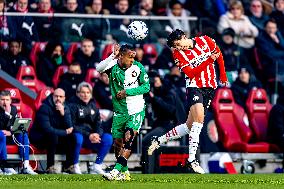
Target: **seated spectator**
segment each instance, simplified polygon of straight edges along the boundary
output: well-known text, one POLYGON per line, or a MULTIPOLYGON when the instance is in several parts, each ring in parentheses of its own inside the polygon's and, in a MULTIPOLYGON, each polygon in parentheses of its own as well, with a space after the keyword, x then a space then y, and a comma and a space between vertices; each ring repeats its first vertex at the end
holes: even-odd
POLYGON ((264 29, 264 25, 265 23, 269 18, 269 16, 265 14, 264 9, 264 5, 263 5, 261 0, 252 0, 250 4, 250 13, 249 18, 253 25, 255 25, 258 29, 260 31, 264 29))
MULTIPOLYGON (((106 35, 109 33, 110 33, 111 28, 110 27, 110 20, 105 18, 97 18, 95 19, 91 19, 92 22, 91 27, 91 31, 89 31, 88 36, 88 38, 92 39, 93 41, 99 39, 105 39, 106 35)), ((103 8, 102 4, 103 4, 102 0, 93 0, 90 6, 86 6, 85 9, 88 14, 92 14, 109 15, 110 11, 104 8, 103 8)))
POLYGON ((261 32, 258 38, 257 39, 257 44, 256 45, 258 49, 261 62, 263 66, 264 71, 265 69, 264 75, 267 79, 276 77, 276 74, 280 76, 284 77, 284 39, 280 32, 278 32, 277 25, 276 21, 273 19, 269 19, 265 24, 265 30, 261 32), (278 67, 278 72, 276 72, 276 67, 278 67))
POLYGON ((284 151, 284 90, 283 92, 284 89, 282 85, 282 89, 280 86, 279 91, 279 95, 277 101, 277 102, 272 108, 270 112, 269 118, 267 135, 269 142, 270 142, 277 145, 281 148, 282 151, 284 151))
MULTIPOLYGON (((13 139, 9 137, 13 134, 18 142, 25 146, 23 150, 23 146, 18 146, 18 148, 19 154, 21 159, 24 159, 22 173, 35 175, 37 173, 33 171, 33 170, 29 163, 29 142, 27 133, 14 134, 11 132, 11 128, 14 124, 15 120, 17 116, 17 109, 14 105, 10 104, 12 103, 11 95, 10 91, 6 90, 4 90, 0 92, 0 144, 0 156, 1 160, 7 160, 7 156, 6 141, 11 144, 15 144, 14 140, 13 139)), ((17 173, 14 169, 10 168, 4 168, 4 173, 9 174, 15 174, 17 173)))
POLYGON ((22 42, 16 40, 12 40, 8 42, 8 49, 7 51, 3 53, 3 58, 4 58, 6 63, 5 67, 1 68, 13 77, 16 77, 17 74, 20 67, 20 66, 24 66, 29 65, 31 64, 28 58, 25 57, 22 53, 22 42))
POLYGON ((76 62, 80 63, 83 75, 85 75, 88 69, 91 68, 95 68, 95 64, 99 62, 100 62, 99 56, 97 52, 95 51, 95 47, 92 40, 88 39, 83 39, 81 42, 81 49, 80 49, 75 53, 74 58, 76 62))
POLYGON ((101 126, 101 120, 99 110, 97 109, 95 101, 92 98, 92 94, 93 90, 90 84, 86 82, 81 82, 77 88, 77 96, 72 99, 72 104, 70 104, 71 114, 72 112, 72 118, 74 125, 74 130, 77 140, 77 144, 75 150, 76 158, 75 156, 75 161, 76 165, 79 161, 79 157, 81 146, 97 151, 97 155, 96 160, 94 164, 91 168, 91 173, 99 174, 103 174, 106 172, 102 168, 102 164, 105 157, 109 151, 112 145, 113 141, 112 135, 109 133, 103 133, 103 129, 101 126))
MULTIPOLYGON (((11 21, 11 17, 9 17, 3 14, 1 14, 0 17, 0 39, 4 41, 8 41, 12 38, 14 38, 14 36, 10 35, 13 33, 9 30, 13 27, 13 25, 11 21)), ((0 0, 0 12, 2 13, 6 12, 5 7, 6 9, 5 4, 5 0, 0 0)))
POLYGON ((248 61, 244 55, 243 53, 243 49, 236 45, 234 42, 235 33, 233 29, 229 28, 226 28, 222 33, 221 37, 221 41, 219 44, 220 48, 222 52, 225 64, 228 81, 231 83, 236 80, 236 79, 238 75, 238 70, 241 66, 245 66, 249 67, 249 65, 248 61))
POLYGON ((284 36, 284 0, 275 0, 273 4, 274 4, 274 6, 275 10, 270 14, 270 17, 274 19, 276 22, 280 32, 281 32, 282 36, 284 36))
POLYGON ((74 157, 74 147, 76 142, 75 137, 73 133, 73 128, 70 111, 69 107, 65 105, 65 93, 63 89, 57 88, 52 95, 49 95, 43 102, 36 114, 34 123, 30 131, 30 140, 33 145, 40 149, 47 149, 47 173, 54 174, 59 173, 55 166, 55 153, 61 149, 66 155, 66 162, 65 167, 68 167, 69 173, 81 174, 80 168, 78 164, 75 164, 74 157))
POLYGON ((255 37, 257 37, 258 33, 258 29, 252 24, 246 15, 244 15, 244 10, 241 2, 239 1, 232 1, 229 7, 229 11, 225 14, 221 16, 218 25, 218 31, 220 34, 227 28, 232 28, 235 32, 236 36, 235 34, 234 42, 238 45, 243 48, 248 49, 253 47, 255 43, 255 37))
POLYGON ((152 113, 154 118, 154 121, 152 126, 152 130, 146 134, 143 138, 142 143, 142 155, 141 159, 143 168, 146 168, 145 162, 147 162, 147 147, 150 145, 152 136, 155 136, 163 134, 175 127, 175 124, 182 123, 186 120, 186 113, 183 105, 177 94, 170 87, 167 83, 163 82, 157 72, 150 72, 149 75, 151 90, 149 93, 149 98, 147 101, 149 102, 152 109, 152 113))
POLYGON ((64 48, 62 44, 58 42, 52 41, 50 41, 46 46, 44 52, 40 54, 39 53, 39 57, 36 69, 38 79, 44 82, 47 86, 52 87, 53 87, 53 84, 52 79, 55 72, 57 68, 61 65, 65 65, 68 63, 65 59, 64 52, 64 48))
POLYGON ((174 30, 179 29, 185 32, 187 36, 190 36, 190 27, 189 22, 188 20, 184 20, 172 19, 175 17, 181 17, 185 18, 189 16, 190 14, 191 13, 183 8, 183 4, 178 0, 172 0, 169 2, 169 6, 167 10, 167 16, 171 18, 170 21, 169 19, 171 29, 174 30))
POLYGON ((99 103, 100 107, 100 108, 104 109, 113 110, 112 99, 109 83, 109 79, 107 74, 105 73, 101 73, 100 78, 95 82, 93 95, 97 102, 99 103))
MULTIPOLYGON (((53 37, 53 26, 54 18, 52 17, 34 17, 35 23, 39 36, 39 40, 43 42, 44 42, 51 40, 53 37)), ((36 11, 39 13, 53 13, 55 12, 53 8, 52 7, 51 0, 39 0, 38 5, 38 7, 36 11)))
POLYGON ((76 96, 76 91, 79 84, 84 80, 84 76, 82 73, 80 64, 77 62, 73 62, 75 63, 70 64, 68 68, 68 72, 62 75, 59 82, 58 87, 63 89, 65 91, 66 95, 66 100, 68 101, 71 97, 76 96))
POLYGON ((143 48, 143 45, 138 44, 135 46, 135 50, 136 54, 135 60, 141 63, 142 63, 146 70, 147 71, 149 71, 151 67, 152 66, 150 61, 149 59, 150 57, 145 56, 143 48))
POLYGON ((261 88, 261 84, 255 79, 253 77, 250 70, 249 69, 245 67, 241 67, 238 71, 238 75, 237 80, 232 83, 231 89, 236 103, 243 107, 245 110, 246 108, 246 101, 248 97, 250 91, 255 88, 261 88))
MULTIPOLYGON (((11 19, 13 24, 11 28, 8 29, 12 32, 12 36, 13 36, 17 39, 23 42, 23 49, 25 50, 24 54, 28 56, 32 47, 32 43, 38 41, 39 41, 39 39, 37 29, 34 22, 33 17, 29 16, 13 16, 11 19)), ((28 13, 30 11, 28 7, 28 0, 17 0, 17 1, 14 5, 9 11, 10 12, 28 13)))
POLYGON ((163 75, 160 73, 165 73, 164 75, 168 73, 171 67, 173 67, 175 64, 173 58, 171 49, 166 45, 165 45, 162 51, 158 56, 156 61, 155 64, 152 65, 151 69, 159 70, 160 75, 163 75))

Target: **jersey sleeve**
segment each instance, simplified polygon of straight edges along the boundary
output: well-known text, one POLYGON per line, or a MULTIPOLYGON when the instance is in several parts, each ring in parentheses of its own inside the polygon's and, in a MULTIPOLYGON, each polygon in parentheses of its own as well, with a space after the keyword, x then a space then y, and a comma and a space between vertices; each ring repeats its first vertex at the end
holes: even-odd
POLYGON ((102 61, 96 66, 96 70, 101 73, 105 72, 111 68, 115 65, 117 64, 117 59, 115 59, 115 55, 112 53, 109 57, 102 61))
POLYGON ((149 92, 150 91, 150 87, 148 75, 145 70, 145 68, 141 65, 143 64, 140 64, 138 65, 141 71, 140 75, 139 76, 139 86, 134 88, 128 89, 126 89, 126 95, 129 96, 141 95, 149 92))
POLYGON ((173 56, 174 60, 176 65, 191 79, 192 79, 198 74, 204 70, 209 64, 213 64, 215 62, 211 59, 209 59, 198 66, 194 68, 191 67, 188 61, 185 60, 185 59, 179 51, 175 50, 174 49, 173 56))
POLYGON ((224 61, 222 53, 220 49, 216 43, 215 40, 207 36, 204 36, 204 37, 206 40, 210 49, 211 53, 220 53, 220 55, 217 59, 216 61, 217 61, 219 67, 220 75, 220 80, 223 84, 224 83, 228 81, 226 74, 225 68, 224 61))

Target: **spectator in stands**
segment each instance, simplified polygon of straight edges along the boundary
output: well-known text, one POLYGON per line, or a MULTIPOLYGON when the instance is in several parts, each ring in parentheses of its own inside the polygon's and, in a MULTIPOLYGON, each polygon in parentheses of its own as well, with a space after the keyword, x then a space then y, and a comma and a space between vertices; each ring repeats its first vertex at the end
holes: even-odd
POLYGON ((284 36, 284 0, 275 0, 274 3, 274 7, 275 9, 270 15, 271 18, 275 19, 276 22, 280 32, 281 32, 282 36, 284 36))
MULTIPOLYGON (((0 131, 1 129, 0 136, 0 156, 1 160, 6 160, 7 156, 6 141, 12 141, 5 137, 13 136, 12 135, 11 128, 14 124, 15 120, 17 116, 17 109, 14 105, 10 104, 12 103, 11 95, 10 91, 6 90, 4 90, 0 92, 0 131)), ((27 133, 23 134, 14 134, 14 137, 15 135, 17 141, 23 145, 25 145, 24 149, 20 146, 18 147, 20 158, 24 157, 23 168, 22 173, 30 174, 34 175, 38 173, 34 172, 29 163, 29 142, 27 133), (24 142, 23 144, 21 143, 24 142)), ((17 173, 14 169, 10 168, 4 168, 4 173, 9 174, 15 174, 17 173)), ((7 142, 13 144, 14 144, 14 139, 13 142, 7 142)), ((0 171, 1 173, 1 168, 0 171)))
POLYGON ((235 81, 238 75, 238 69, 242 66, 249 66, 248 60, 246 58, 243 53, 243 49, 238 46, 234 43, 235 32, 232 28, 228 28, 224 30, 223 31, 221 35, 221 40, 219 44, 220 48, 222 52, 225 64, 228 81, 229 81, 231 85, 233 81, 235 81))
POLYGON ((184 75, 179 69, 177 66, 174 66, 170 69, 170 73, 165 75, 164 81, 165 79, 171 86, 171 87, 176 93, 182 101, 183 102, 187 101, 186 100, 186 89, 184 83, 184 75))
POLYGON ((187 36, 190 36, 190 28, 189 21, 187 20, 182 20, 174 19, 172 18, 179 17, 185 18, 188 17, 190 14, 191 13, 183 8, 183 4, 178 0, 172 0, 169 2, 169 6, 167 10, 167 16, 172 19, 169 20, 172 31, 178 29, 179 29, 185 32, 187 36))
POLYGON ((162 51, 158 56, 156 61, 155 64, 152 65, 152 69, 160 70, 159 71, 159 73, 164 72, 169 72, 170 68, 174 66, 175 64, 173 58, 171 54, 172 53, 170 48, 166 45, 165 45, 162 51))
POLYGON ((153 71, 148 73, 149 75, 151 90, 149 93, 149 102, 152 109, 152 116, 154 120, 151 131, 146 134, 143 138, 142 145, 142 165, 145 165, 146 160, 147 148, 150 145, 152 136, 156 136, 159 135, 164 134, 175 126, 175 124, 182 123, 186 120, 186 113, 183 105, 181 101, 175 91, 171 89, 170 85, 163 81, 162 80, 157 72, 153 71))
MULTIPOLYGON (((106 35, 110 33, 111 28, 110 27, 110 21, 109 19, 101 18, 97 18, 95 19, 91 19, 92 22, 90 32, 89 30, 88 36, 89 38, 94 40, 99 39, 105 39, 106 35)), ((110 11, 104 8, 103 8, 102 4, 103 4, 102 0, 93 0, 90 6, 86 6, 85 9, 88 14, 96 14, 105 15, 109 15, 110 11)))
POLYGON ((284 151, 284 89, 282 84, 282 87, 279 88, 279 95, 277 101, 277 102, 272 108, 270 112, 268 126, 267 137, 269 141, 269 142, 273 143, 277 145, 281 148, 282 151, 284 151))
POLYGON ((257 42, 256 46, 257 46, 260 57, 260 59, 265 71, 264 73, 267 79, 268 78, 275 78, 276 74, 284 76, 284 39, 280 32, 278 30, 276 21, 273 19, 269 19, 265 24, 265 30, 261 32, 258 38, 257 37, 257 42), (278 63, 278 73, 276 73, 276 67, 278 63))
MULTIPOLYGON (((39 41, 39 39, 37 29, 34 22, 33 17, 29 16, 14 16, 11 18, 13 25, 12 23, 12 28, 9 28, 9 31, 11 31, 13 36, 17 39, 23 42, 23 49, 27 52, 22 52, 26 55, 29 55, 29 53, 32 47, 32 43, 38 41, 39 41)), ((9 11, 10 12, 26 13, 30 12, 28 6, 28 0, 17 0, 17 1, 14 5, 9 11)))
POLYGON ((79 158, 80 150, 82 146, 97 151, 97 155, 96 160, 94 164, 91 168, 91 173, 99 174, 103 174, 105 173, 102 168, 102 164, 105 157, 109 151, 112 145, 113 141, 112 135, 109 133, 103 133, 103 129, 101 126, 101 120, 99 111, 96 106, 96 104, 92 97, 93 90, 91 85, 86 82, 81 82, 77 88, 77 96, 72 99, 72 104, 70 104, 71 114, 72 112, 72 118, 74 125, 74 129, 77 140, 77 144, 75 149, 76 153, 75 163, 79 163, 79 158))
POLYGON ((234 98, 237 104, 238 104, 244 108, 245 110, 246 108, 246 101, 248 97, 250 91, 255 88, 261 88, 261 84, 252 76, 251 72, 248 68, 244 67, 241 67, 238 71, 238 78, 233 83, 231 87, 231 89, 233 93, 234 98))
POLYGON ((146 70, 147 71, 149 71, 150 70, 152 65, 151 64, 148 58, 149 58, 151 57, 147 57, 144 52, 143 47, 144 46, 140 44, 136 44, 135 49, 136 55, 135 60, 141 63, 142 63, 146 70))
POLYGON ((47 86, 52 87, 53 87, 53 84, 52 79, 55 72, 57 68, 61 65, 66 65, 67 63, 65 59, 64 52, 64 48, 62 44, 58 42, 52 41, 51 41, 46 45, 45 50, 43 53, 39 54, 39 62, 38 62, 36 67, 37 75, 38 79, 44 82, 47 86))
MULTIPOLYGON (((53 36, 53 26, 54 18, 52 17, 34 17, 36 27, 38 31, 40 41, 45 42, 51 40, 53 36)), ((53 9, 51 4, 51 0, 39 0, 37 12, 40 13, 54 13, 54 9, 53 9)))
POLYGON ((95 68, 95 64, 99 62, 100 62, 99 56, 97 52, 95 51, 95 47, 92 40, 86 38, 82 40, 81 45, 81 49, 78 50, 74 56, 75 60, 80 63, 83 75, 85 75, 88 69, 91 68, 95 68))
POLYGON ((60 12, 65 13, 81 13, 78 7, 78 1, 76 0, 66 0, 65 3, 64 7, 60 10, 60 12))
MULTIPOLYGON (((120 42, 120 41, 124 41, 129 42, 129 38, 128 40, 126 33, 127 31, 127 27, 130 23, 130 19, 126 18, 124 19, 112 19, 110 20, 111 24, 111 32, 112 36, 120 42)), ((118 0, 116 4, 115 5, 115 9, 110 11, 110 14, 117 15, 128 15, 130 14, 129 5, 129 1, 127 0, 118 0)))
POLYGON ((140 1, 135 5, 131 8, 131 14, 136 15, 145 15, 143 16, 149 15, 153 15, 153 11, 152 13, 153 7, 153 0, 142 0, 140 1))
POLYGON ((264 25, 265 23, 269 18, 269 16, 265 14, 264 9, 264 7, 261 0, 252 0, 250 4, 250 13, 249 18, 253 25, 255 25, 258 29, 260 31, 264 29, 264 25))
POLYGON ((10 35, 13 33, 9 30, 9 28, 11 29, 13 27, 11 21, 11 17, 6 16, 2 13, 6 12, 5 7, 6 9, 5 4, 5 0, 0 0, 0 14, 1 12, 0 19, 0 37, 1 41, 8 41, 12 38, 14 37, 10 35))
POLYGON ((93 95, 96 100, 100 106, 100 108, 104 109, 113 110, 112 99, 109 83, 109 79, 107 74, 106 73, 102 73, 101 72, 100 77, 95 83, 94 87, 94 91, 93 95))
POLYGON ((20 67, 20 66, 24 66, 29 65, 31 64, 29 60, 21 53, 23 47, 22 46, 22 42, 16 40, 12 40, 8 42, 8 49, 7 51, 3 53, 3 58, 4 58, 6 63, 5 67, 1 68, 13 77, 16 77, 17 74, 20 67))
POLYGON ((62 75, 59 82, 58 87, 63 89, 65 91, 66 95, 66 100, 68 101, 71 97, 76 96, 76 91, 79 84, 84 80, 84 76, 82 73, 81 67, 79 63, 77 62, 72 62, 74 63, 70 64, 68 68, 68 72, 62 75))
POLYGON ((254 47, 255 41, 255 37, 259 36, 258 35, 258 30, 250 21, 246 15, 244 15, 244 10, 241 2, 235 0, 230 3, 229 10, 227 13, 221 16, 218 25, 218 31, 220 34, 227 28, 232 28, 235 32, 236 36, 235 34, 234 42, 241 47, 247 49, 254 47))
POLYGON ((65 151, 66 155, 66 166, 71 173, 80 173, 80 169, 79 165, 74 163, 74 146, 77 141, 75 140, 75 136, 73 133, 73 126, 71 118, 71 114, 69 108, 65 103, 65 93, 63 89, 57 88, 52 95, 48 96, 43 102, 36 114, 35 120, 33 125, 30 131, 30 140, 32 144, 41 149, 47 149, 47 173, 54 174, 59 173, 55 166, 55 154, 58 149, 65 151))

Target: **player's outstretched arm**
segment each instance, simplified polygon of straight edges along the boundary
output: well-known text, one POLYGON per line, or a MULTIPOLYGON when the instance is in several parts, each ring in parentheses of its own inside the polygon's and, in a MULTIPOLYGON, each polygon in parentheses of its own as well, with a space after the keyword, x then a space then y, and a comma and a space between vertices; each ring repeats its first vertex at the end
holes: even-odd
POLYGON ((113 53, 107 58, 99 63, 96 67, 96 70, 101 73, 102 73, 111 68, 115 65, 117 64, 117 60, 116 59, 119 52, 120 47, 118 46, 120 45, 116 44, 115 43, 113 53))

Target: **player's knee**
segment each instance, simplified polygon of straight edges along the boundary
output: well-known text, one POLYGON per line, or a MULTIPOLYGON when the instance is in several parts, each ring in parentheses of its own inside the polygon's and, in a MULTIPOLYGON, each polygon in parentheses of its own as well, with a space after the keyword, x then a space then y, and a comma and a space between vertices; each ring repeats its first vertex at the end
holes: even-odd
POLYGON ((125 132, 124 143, 124 148, 128 150, 131 150, 132 143, 134 139, 134 130, 131 128, 126 128, 125 132))

